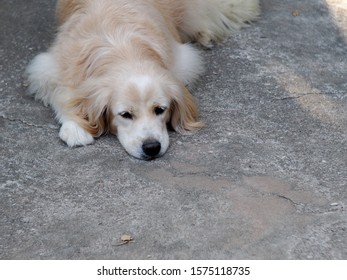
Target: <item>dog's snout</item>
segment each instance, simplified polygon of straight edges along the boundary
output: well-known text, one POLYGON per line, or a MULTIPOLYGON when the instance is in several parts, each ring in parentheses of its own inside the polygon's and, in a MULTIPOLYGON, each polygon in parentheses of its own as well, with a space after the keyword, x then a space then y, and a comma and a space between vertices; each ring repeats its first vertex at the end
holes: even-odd
POLYGON ((143 143, 142 148, 142 149, 144 153, 147 157, 151 157, 151 158, 156 156, 160 153, 161 147, 161 143, 155 140, 147 140, 143 143))

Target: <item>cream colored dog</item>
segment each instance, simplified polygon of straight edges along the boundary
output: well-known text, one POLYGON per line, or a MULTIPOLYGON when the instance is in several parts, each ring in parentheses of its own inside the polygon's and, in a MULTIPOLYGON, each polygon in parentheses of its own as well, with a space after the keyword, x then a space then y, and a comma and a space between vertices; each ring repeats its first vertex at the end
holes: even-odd
POLYGON ((209 48, 214 41, 219 41, 248 22, 256 18, 259 13, 259 0, 69 0, 59 0, 57 6, 57 14, 59 25, 57 36, 52 46, 48 51, 37 56, 28 67, 27 72, 30 84, 30 92, 47 105, 51 105, 61 126, 59 137, 71 147, 92 144, 95 138, 109 131, 116 134, 120 142, 129 154, 141 159, 152 159, 163 155, 169 147, 168 124, 177 132, 183 133, 198 130, 202 125, 197 119, 197 109, 193 98, 186 86, 192 83, 203 71, 202 61, 198 51, 188 42, 195 41, 209 48))

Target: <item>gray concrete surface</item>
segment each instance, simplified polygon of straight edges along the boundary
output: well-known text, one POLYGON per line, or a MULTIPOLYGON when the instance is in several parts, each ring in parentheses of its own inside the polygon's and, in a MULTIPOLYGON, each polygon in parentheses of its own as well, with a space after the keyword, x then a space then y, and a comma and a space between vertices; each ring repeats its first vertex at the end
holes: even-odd
POLYGON ((0 259, 347 259, 347 219, 346 210, 347 154, 346 147, 347 115, 347 1, 325 0, 262 0, 263 13, 259 21, 210 51, 204 53, 207 66, 206 73, 194 90, 206 127, 193 136, 182 136, 171 132, 171 145, 168 152, 163 158, 150 162, 140 161, 128 156, 114 136, 101 137, 93 146, 70 149, 58 139, 58 125, 54 119, 51 110, 27 96, 23 71, 31 58, 48 47, 54 35, 54 0, 0 0, 0 127, 1 131, 0 232, 0 259), (130 234, 134 241, 118 247, 122 234, 130 234))

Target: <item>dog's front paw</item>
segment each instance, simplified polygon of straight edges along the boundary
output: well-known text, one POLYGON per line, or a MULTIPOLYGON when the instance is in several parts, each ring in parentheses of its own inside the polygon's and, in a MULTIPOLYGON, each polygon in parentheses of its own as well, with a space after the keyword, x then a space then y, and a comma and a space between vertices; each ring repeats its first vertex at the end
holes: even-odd
POLYGON ((67 121, 62 124, 59 134, 59 136, 69 147, 84 146, 89 144, 93 144, 94 140, 93 136, 82 128, 75 122, 71 121, 67 121))

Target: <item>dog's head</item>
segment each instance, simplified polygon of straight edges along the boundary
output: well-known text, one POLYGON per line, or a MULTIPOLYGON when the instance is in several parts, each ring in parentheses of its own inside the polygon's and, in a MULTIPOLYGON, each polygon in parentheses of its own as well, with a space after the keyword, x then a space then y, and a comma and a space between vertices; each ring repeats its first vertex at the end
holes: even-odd
POLYGON ((151 159, 163 155, 166 151, 169 145, 169 138, 166 125, 170 118, 172 97, 171 96, 175 90, 172 86, 163 84, 159 76, 156 81, 150 75, 130 75, 130 77, 125 79, 118 91, 111 100, 111 113, 113 117, 110 119, 110 123, 112 131, 117 133, 118 139, 128 153, 138 158, 145 159, 151 159))
POLYGON ((147 160, 153 159, 161 156, 167 151, 169 144, 168 125, 172 127, 176 132, 183 133, 192 132, 202 127, 202 125, 197 119, 197 108, 193 97, 184 85, 176 80, 166 71, 162 69, 159 71, 148 71, 144 74, 128 72, 128 75, 121 75, 116 73, 95 81, 93 86, 88 86, 87 92, 91 87, 94 94, 90 94, 84 105, 80 106, 84 116, 84 122, 83 127, 88 131, 95 136, 99 136, 107 130, 117 135, 120 142, 127 152, 131 155, 137 158, 147 160))
POLYGON ((193 98, 187 89, 169 76, 163 72, 156 75, 144 74, 130 75, 122 84, 117 93, 112 96, 110 110, 111 115, 110 122, 110 126, 112 131, 116 132, 119 140, 128 153, 137 158, 144 159, 151 159, 162 156, 167 150, 169 146, 168 123, 175 130, 182 133, 195 130, 202 125, 197 121, 197 110, 193 98))

